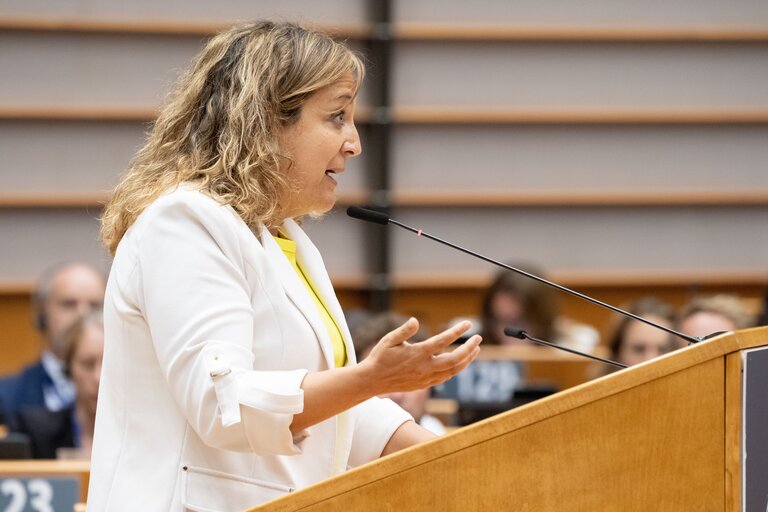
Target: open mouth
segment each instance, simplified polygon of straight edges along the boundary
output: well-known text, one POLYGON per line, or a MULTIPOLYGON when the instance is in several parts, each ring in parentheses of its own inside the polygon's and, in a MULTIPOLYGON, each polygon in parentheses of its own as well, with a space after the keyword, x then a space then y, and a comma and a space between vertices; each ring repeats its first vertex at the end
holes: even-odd
POLYGON ((336 173, 336 171, 332 170, 327 170, 326 169, 325 174, 334 184, 338 184, 337 183, 335 179, 334 176, 336 173))

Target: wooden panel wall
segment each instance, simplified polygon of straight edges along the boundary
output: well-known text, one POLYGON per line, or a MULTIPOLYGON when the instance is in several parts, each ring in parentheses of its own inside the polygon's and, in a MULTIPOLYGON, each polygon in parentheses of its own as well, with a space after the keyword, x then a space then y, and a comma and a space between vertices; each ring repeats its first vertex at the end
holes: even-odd
POLYGON ((0 375, 16 372, 26 365, 38 359, 40 348, 40 341, 33 327, 32 311, 28 294, 7 293, 0 295, 0 323, 2 336, 0 336, 0 375))

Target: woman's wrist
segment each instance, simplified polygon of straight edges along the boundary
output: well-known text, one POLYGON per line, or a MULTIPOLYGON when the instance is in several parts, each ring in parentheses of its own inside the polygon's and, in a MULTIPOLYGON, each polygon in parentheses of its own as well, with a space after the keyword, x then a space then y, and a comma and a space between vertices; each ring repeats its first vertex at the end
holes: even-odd
POLYGON ((376 374, 375 367, 369 359, 348 367, 351 376, 352 384, 354 388, 363 392, 366 399, 382 394, 384 392, 381 388, 380 384, 380 380, 376 374))

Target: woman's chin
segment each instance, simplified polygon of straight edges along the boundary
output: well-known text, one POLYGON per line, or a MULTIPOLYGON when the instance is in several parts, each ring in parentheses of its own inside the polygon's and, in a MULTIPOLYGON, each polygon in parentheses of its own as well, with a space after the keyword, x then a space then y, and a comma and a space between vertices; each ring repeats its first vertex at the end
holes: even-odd
POLYGON ((332 208, 332 206, 328 208, 318 208, 309 212, 307 216, 312 219, 319 219, 323 217, 329 213, 332 208))
POLYGON ((328 198, 321 204, 316 205, 308 214, 309 217, 314 218, 318 218, 323 216, 331 211, 335 205, 336 201, 335 194, 328 198))

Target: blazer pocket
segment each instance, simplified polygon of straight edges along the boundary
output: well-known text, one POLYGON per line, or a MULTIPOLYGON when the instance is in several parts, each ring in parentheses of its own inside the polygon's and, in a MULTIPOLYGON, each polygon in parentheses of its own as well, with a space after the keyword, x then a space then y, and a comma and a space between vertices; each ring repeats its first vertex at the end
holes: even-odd
POLYGON ((289 486, 249 478, 204 468, 192 466, 184 466, 184 485, 182 501, 185 510, 196 512, 239 512, 265 502, 285 495, 296 490, 289 486))

